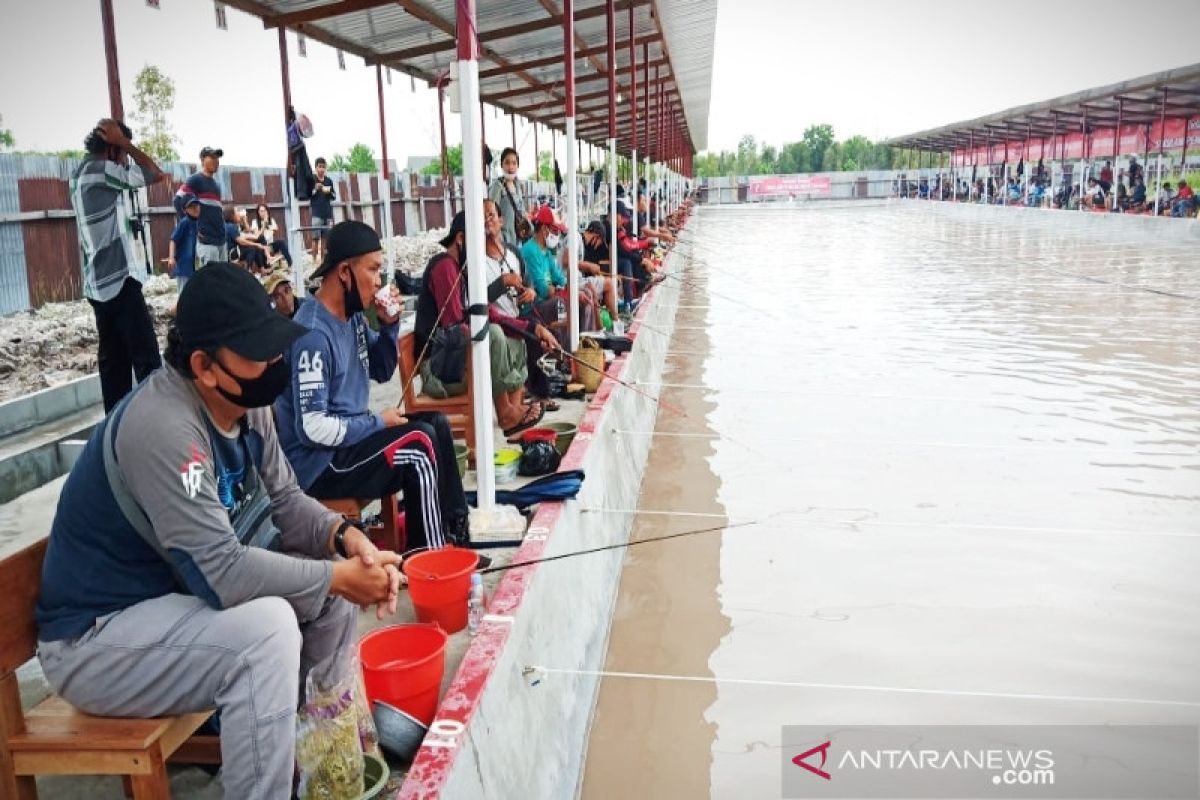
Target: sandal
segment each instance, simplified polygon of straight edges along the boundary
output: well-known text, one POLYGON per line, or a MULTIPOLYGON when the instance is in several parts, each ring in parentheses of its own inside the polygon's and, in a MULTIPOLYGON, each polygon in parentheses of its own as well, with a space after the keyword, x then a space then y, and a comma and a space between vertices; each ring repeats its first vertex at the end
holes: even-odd
POLYGON ((510 437, 525 430, 534 426, 541 421, 545 413, 545 409, 539 404, 535 404, 528 407, 522 419, 515 425, 502 431, 505 437, 510 437))
POLYGON ((558 411, 562 408, 554 399, 540 399, 531 397, 527 397, 523 402, 527 405, 532 405, 535 403, 540 403, 546 412, 553 412, 558 411))

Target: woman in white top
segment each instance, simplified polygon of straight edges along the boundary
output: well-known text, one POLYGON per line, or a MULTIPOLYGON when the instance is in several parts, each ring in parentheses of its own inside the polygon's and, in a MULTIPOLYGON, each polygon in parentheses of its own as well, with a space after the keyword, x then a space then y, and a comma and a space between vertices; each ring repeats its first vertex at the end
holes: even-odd
POLYGON ((281 258, 287 263, 288 267, 292 267, 292 259, 289 252, 285 236, 279 236, 279 229, 277 224, 271 216, 268 206, 263 203, 257 205, 255 217, 251 223, 251 228, 260 243, 270 246, 274 255, 271 260, 271 265, 276 266, 281 258))

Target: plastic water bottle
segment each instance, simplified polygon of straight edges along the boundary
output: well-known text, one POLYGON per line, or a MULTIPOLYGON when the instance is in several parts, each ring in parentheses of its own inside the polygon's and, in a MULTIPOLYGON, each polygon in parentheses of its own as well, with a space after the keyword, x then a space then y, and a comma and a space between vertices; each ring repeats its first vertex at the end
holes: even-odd
POLYGON ((470 593, 468 597, 468 632, 471 637, 475 636, 483 619, 485 613, 484 602, 484 594, 481 574, 477 572, 471 575, 470 593))

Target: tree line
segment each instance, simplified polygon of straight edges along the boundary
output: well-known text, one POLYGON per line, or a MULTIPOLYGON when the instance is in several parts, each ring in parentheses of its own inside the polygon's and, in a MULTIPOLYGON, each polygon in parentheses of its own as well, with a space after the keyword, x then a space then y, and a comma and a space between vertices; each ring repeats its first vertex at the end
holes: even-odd
POLYGON ((833 127, 827 123, 807 127, 799 141, 789 142, 779 147, 759 142, 753 135, 743 135, 735 151, 707 152, 699 155, 693 160, 697 177, 742 176, 751 175, 878 170, 915 167, 927 164, 928 157, 906 150, 899 150, 881 142, 874 142, 861 135, 852 136, 844 141, 836 140, 833 127))

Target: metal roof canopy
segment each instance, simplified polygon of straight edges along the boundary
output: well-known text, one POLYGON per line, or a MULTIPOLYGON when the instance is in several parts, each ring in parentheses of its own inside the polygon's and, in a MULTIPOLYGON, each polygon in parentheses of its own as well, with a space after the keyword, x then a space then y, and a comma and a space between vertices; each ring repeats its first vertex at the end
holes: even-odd
MULTIPOLYGON (((310 38, 363 58, 367 65, 382 65, 424 80, 432 87, 456 58, 454 5, 422 0, 225 0, 226 4, 262 19, 266 28, 288 27, 310 38)), ((638 71, 644 68, 641 45, 647 42, 650 68, 660 67, 666 109, 680 111, 684 138, 694 153, 706 147, 717 0, 617 0, 617 87, 622 100, 618 107, 618 149, 626 154, 633 148, 630 103, 628 13, 633 6, 638 71)), ((559 130, 565 130, 562 0, 477 0, 477 22, 480 47, 480 95, 488 104, 559 130)), ((606 3, 594 2, 575 11, 577 123, 579 139, 601 145, 607 139, 607 52, 606 3)), ((636 101, 639 115, 648 91, 653 115, 658 89, 653 80, 646 86, 639 76, 636 101)), ((656 151, 652 137, 647 141, 648 120, 639 125, 639 154, 656 151)))
POLYGON ((1016 107, 995 114, 891 139, 885 142, 894 147, 931 151, 944 151, 980 145, 990 140, 994 144, 1023 141, 1030 136, 1061 135, 1079 130, 1086 120, 1088 131, 1128 124, 1150 124, 1158 122, 1164 114, 1167 119, 1189 118, 1200 113, 1200 63, 1157 73, 1040 102, 1016 107))

